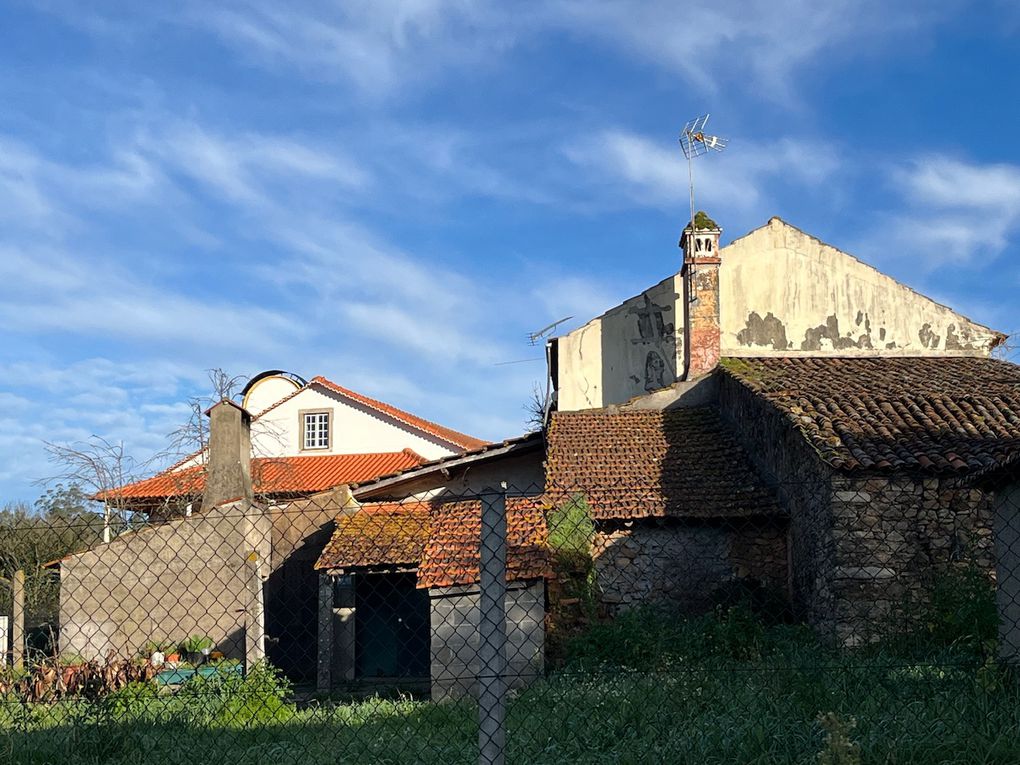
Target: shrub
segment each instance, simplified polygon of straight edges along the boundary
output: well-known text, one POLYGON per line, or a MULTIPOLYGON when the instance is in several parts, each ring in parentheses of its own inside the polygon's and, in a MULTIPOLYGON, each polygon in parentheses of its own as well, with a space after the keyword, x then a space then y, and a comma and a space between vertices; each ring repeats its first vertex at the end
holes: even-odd
POLYGON ((974 564, 967 564, 941 570, 932 576, 922 600, 909 602, 902 607, 901 624, 894 626, 888 639, 881 641, 877 648, 882 651, 913 656, 929 656, 934 653, 949 651, 959 656, 965 656, 978 660, 987 654, 990 645, 993 654, 997 637, 999 620, 995 597, 995 586, 987 574, 974 564))
POLYGON ((595 528, 590 508, 587 501, 583 495, 577 494, 561 506, 550 511, 547 516, 548 534, 548 545, 556 556, 561 566, 569 570, 587 570, 591 563, 592 545, 595 534, 595 528))
POLYGON ((857 724, 855 718, 851 717, 844 718, 834 712, 818 715, 817 721, 826 733, 822 750, 818 756, 819 765, 860 765, 861 761, 860 746, 849 737, 857 724))
POLYGON ((720 606, 708 614, 696 617, 684 617, 667 608, 651 606, 635 609, 619 615, 611 622, 594 625, 580 635, 567 642, 565 664, 594 667, 602 665, 643 670, 651 670, 677 663, 728 661, 756 661, 771 655, 817 647, 817 641, 807 628, 785 626, 767 627, 748 605, 720 606))
POLYGON ((209 636, 203 635, 193 635, 184 640, 180 645, 180 650, 189 653, 197 654, 204 650, 213 648, 214 644, 213 640, 209 636))
POLYGON ((198 722, 230 726, 247 726, 290 720, 295 710, 286 700, 290 692, 290 685, 278 670, 266 663, 253 666, 246 676, 239 675, 228 666, 216 667, 216 671, 208 676, 196 675, 183 684, 176 697, 183 705, 182 712, 187 722, 198 722))

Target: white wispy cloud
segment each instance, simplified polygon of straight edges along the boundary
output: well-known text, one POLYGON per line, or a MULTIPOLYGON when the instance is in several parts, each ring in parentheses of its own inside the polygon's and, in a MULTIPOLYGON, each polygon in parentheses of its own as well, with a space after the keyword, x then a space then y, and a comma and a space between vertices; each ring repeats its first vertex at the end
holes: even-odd
MULTIPOLYGON (((574 143, 564 149, 566 156, 579 168, 587 173, 588 187, 600 190, 599 202, 610 207, 649 206, 674 210, 688 198, 688 166, 678 146, 622 129, 611 128, 596 134, 588 140, 574 143)), ((695 169, 697 204, 743 212, 758 211, 769 187, 781 183, 787 185, 814 186, 826 180, 839 169, 838 155, 834 147, 819 141, 784 139, 768 143, 736 140, 733 144, 736 150, 699 160, 695 169)))
POLYGON ((303 324, 274 310, 231 301, 215 302, 193 298, 166 288, 152 285, 118 264, 77 253, 24 245, 18 246, 0 245, 0 326, 7 331, 29 334, 47 333, 74 336, 106 336, 121 340, 144 341, 151 347, 176 348, 183 355, 190 355, 194 350, 272 348, 303 335, 303 324))
POLYGON ((283 5, 265 0, 244 0, 217 4, 193 3, 181 19, 215 34, 243 58, 268 67, 288 65, 315 79, 346 79, 366 94, 379 95, 452 67, 480 63, 513 42, 512 12, 489 0, 394 0, 382 3, 363 0, 342 3, 302 2, 283 5))
POLYGON ((164 163, 176 174, 186 176, 231 201, 268 204, 281 185, 293 186, 306 181, 319 181, 346 189, 362 188, 370 181, 364 168, 334 147, 325 150, 298 139, 247 132, 225 135, 209 130, 194 122, 177 122, 157 132, 150 132, 136 139, 138 148, 164 163))
POLYGON ((268 0, 226 0, 216 3, 192 1, 170 7, 144 3, 112 12, 78 7, 62 0, 47 0, 44 6, 67 23, 125 44, 141 31, 154 35, 167 25, 185 25, 221 42, 240 60, 275 73, 292 70, 313 81, 344 81, 372 100, 415 90, 408 86, 473 74, 483 67, 497 67, 509 54, 550 35, 566 35, 683 79, 702 93, 722 94, 724 88, 778 101, 795 102, 799 76, 823 61, 852 60, 903 41, 923 46, 926 35, 962 7, 960 0, 890 3, 875 0, 844 0, 820 3, 809 0, 718 0, 710 4, 685 4, 667 0, 556 0, 519 7, 494 0, 351 0, 341 3, 299 0, 282 5, 268 0))
POLYGON ((154 360, 115 361, 104 357, 92 357, 69 363, 48 359, 0 363, 0 375, 7 391, 0 393, 0 444, 0 482, 14 480, 23 485, 60 473, 60 468, 48 461, 42 442, 83 442, 98 433, 112 442, 123 442, 128 452, 144 459, 165 449, 167 434, 187 417, 182 404, 199 383, 199 376, 185 364, 154 360), (161 397, 176 399, 165 406, 153 405, 152 400, 161 397))
POLYGON ((547 13, 548 22, 578 35, 591 36, 611 48, 645 61, 648 65, 675 73, 704 91, 718 92, 724 85, 785 102, 795 99, 797 76, 824 55, 827 61, 860 56, 871 48, 909 35, 916 46, 920 34, 947 16, 959 4, 952 2, 891 4, 874 0, 843 2, 816 2, 812 0, 772 0, 768 2, 729 0, 698 4, 681 3, 665 0, 587 2, 583 0, 559 0, 547 13))
POLYGON ((940 154, 931 154, 894 168, 890 180, 903 205, 901 211, 888 214, 883 230, 891 234, 900 253, 912 257, 929 269, 949 263, 962 263, 1002 253, 1020 231, 1020 166, 1000 163, 982 164, 940 154))

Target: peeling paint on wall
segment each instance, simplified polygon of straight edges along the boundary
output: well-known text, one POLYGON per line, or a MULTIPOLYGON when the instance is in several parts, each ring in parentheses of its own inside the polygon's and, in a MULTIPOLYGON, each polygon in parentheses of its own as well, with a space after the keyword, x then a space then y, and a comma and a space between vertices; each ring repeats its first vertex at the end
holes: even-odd
POLYGON ((759 346, 770 346, 775 350, 785 350, 792 347, 793 343, 787 340, 785 325, 770 310, 763 319, 756 311, 752 311, 748 315, 745 327, 737 333, 737 339, 740 344, 748 347, 759 346))
MULTIPOLYGON (((718 298, 720 343, 722 356, 837 353, 846 355, 989 354, 1003 336, 934 301, 847 254, 774 217, 768 224, 719 249, 718 298)), ((562 410, 608 406, 672 384, 684 361, 682 280, 676 273, 560 339, 557 376, 558 404, 562 410)), ((696 355, 697 343, 692 343, 692 356, 696 355)))
POLYGON ((935 349, 939 348, 940 336, 934 333, 930 323, 925 322, 918 331, 918 336, 923 348, 935 349))
POLYGON ((873 349, 873 344, 869 333, 860 334, 855 340, 849 332, 844 336, 840 336, 839 323, 836 315, 828 315, 824 324, 806 330, 804 339, 801 344, 801 351, 818 351, 831 349, 842 350, 853 348, 860 349, 873 349), (827 348, 822 345, 826 339, 830 344, 827 348))
POLYGON ((958 335, 956 324, 952 323, 948 325, 946 332, 946 350, 974 350, 973 334, 970 328, 964 325, 960 327, 958 335))

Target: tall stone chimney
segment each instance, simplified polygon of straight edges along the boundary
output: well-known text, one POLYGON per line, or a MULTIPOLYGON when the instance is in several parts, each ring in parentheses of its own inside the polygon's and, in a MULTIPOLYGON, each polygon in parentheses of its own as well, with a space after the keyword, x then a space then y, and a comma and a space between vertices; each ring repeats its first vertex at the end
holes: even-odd
POLYGON ((253 498, 251 471, 251 441, 250 430, 251 416, 245 409, 228 399, 223 399, 204 413, 210 418, 209 426, 210 430, 205 487, 202 505, 203 512, 228 500, 243 498, 251 502, 253 498))
POLYGON ((695 215, 693 230, 690 224, 685 227, 680 243, 684 256, 682 273, 684 297, 684 380, 693 380, 709 372, 716 367, 720 359, 720 325, 719 244, 721 229, 702 210, 695 215))

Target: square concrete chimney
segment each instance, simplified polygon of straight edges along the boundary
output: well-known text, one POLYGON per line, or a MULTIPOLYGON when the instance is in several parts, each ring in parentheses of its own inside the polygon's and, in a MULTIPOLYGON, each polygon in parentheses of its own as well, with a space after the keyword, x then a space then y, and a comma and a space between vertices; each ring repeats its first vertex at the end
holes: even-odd
POLYGON ((209 426, 210 432, 202 510, 207 510, 229 500, 240 499, 253 500, 253 493, 251 473, 251 416, 248 411, 229 399, 223 399, 205 412, 210 419, 209 426))
POLYGON ((684 380, 693 380, 713 370, 718 364, 721 355, 720 304, 719 268, 721 263, 719 254, 720 228, 707 214, 700 210, 695 216, 693 229, 690 223, 684 229, 680 244, 684 254, 684 262, 682 271, 684 294, 684 380))

